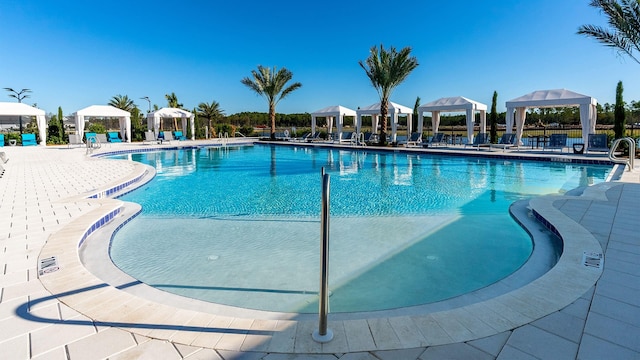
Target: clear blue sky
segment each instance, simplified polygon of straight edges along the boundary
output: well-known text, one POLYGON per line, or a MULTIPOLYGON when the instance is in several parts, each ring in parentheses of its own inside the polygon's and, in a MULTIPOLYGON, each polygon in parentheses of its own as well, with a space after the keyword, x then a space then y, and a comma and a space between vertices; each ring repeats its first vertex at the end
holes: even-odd
MULTIPOLYGON (((280 113, 311 112, 327 106, 340 104, 354 109, 378 102, 378 96, 357 61, 366 59, 371 46, 382 44, 399 48, 410 46, 420 65, 393 94, 392 101, 412 107, 418 95, 424 103, 443 97, 462 96, 491 105, 493 90, 498 91, 498 110, 504 111, 506 101, 536 90, 563 88, 598 98, 599 103, 614 103, 616 82, 623 80, 625 101, 640 100, 640 65, 591 39, 576 34, 577 27, 584 24, 605 24, 605 18, 585 0, 496 1, 490 0, 428 1, 252 1, 95 1, 0 1, 0 87, 29 88, 33 91, 26 103, 34 103, 48 112, 55 112, 60 105, 66 115, 90 105, 107 103, 115 94, 129 95, 143 111, 147 109, 147 102, 139 97, 150 96, 153 105, 166 106, 165 94, 174 92, 187 109, 192 109, 202 102, 218 101, 227 114, 245 111, 267 112, 266 102, 239 82, 259 65, 286 67, 303 86, 281 102, 276 109, 280 113)), ((4 94, 0 89, 0 101, 15 101, 4 94)))

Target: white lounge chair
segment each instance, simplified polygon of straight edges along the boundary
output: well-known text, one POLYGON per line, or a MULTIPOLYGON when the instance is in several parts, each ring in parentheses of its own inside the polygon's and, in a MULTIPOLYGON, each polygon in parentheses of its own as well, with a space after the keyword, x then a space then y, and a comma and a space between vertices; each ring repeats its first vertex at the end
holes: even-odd
POLYGON ((80 135, 74 134, 70 134, 69 137, 69 141, 68 146, 69 148, 73 146, 83 146, 86 144, 82 141, 82 137, 80 135))

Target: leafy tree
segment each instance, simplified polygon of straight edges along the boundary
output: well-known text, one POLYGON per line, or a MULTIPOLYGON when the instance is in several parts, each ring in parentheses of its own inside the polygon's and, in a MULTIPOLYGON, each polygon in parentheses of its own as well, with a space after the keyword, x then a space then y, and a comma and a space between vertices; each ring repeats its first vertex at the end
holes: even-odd
POLYGON ((640 64, 640 59, 634 56, 634 52, 640 51, 640 1, 636 0, 592 0, 590 5, 601 10, 606 16, 610 29, 605 29, 604 27, 592 25, 584 25, 579 27, 578 34, 593 38, 608 47, 616 48, 619 53, 627 55, 640 64))
MULTIPOLYGON (((168 107, 175 108, 183 108, 183 104, 179 102, 177 97, 175 93, 173 92, 170 94, 165 94, 165 98, 166 98, 168 103, 168 107)), ((178 127, 177 118, 174 118, 174 130, 178 130, 178 127)))
POLYGON ((132 137, 131 141, 144 141, 144 132, 147 131, 147 127, 145 119, 146 117, 139 108, 136 106, 130 111, 131 115, 131 137, 132 137))
POLYGON ((379 50, 376 46, 371 48, 369 57, 364 61, 359 61, 360 66, 364 69, 372 84, 379 94, 381 107, 380 111, 382 120, 379 144, 384 146, 387 142, 386 130, 387 124, 388 104, 392 93, 395 88, 404 81, 407 77, 418 65, 417 58, 410 56, 411 48, 407 46, 398 52, 393 46, 387 51, 381 43, 379 50))
POLYGON ((203 102, 198 105, 197 111, 198 115, 203 117, 208 120, 208 126, 209 132, 213 134, 212 120, 216 120, 224 116, 224 110, 220 109, 220 105, 217 101, 214 100, 210 103, 203 102))
MULTIPOLYGON (((490 114, 490 139, 491 143, 497 143, 497 122, 498 118, 497 109, 497 98, 498 96, 497 91, 494 91, 492 99, 492 102, 490 114)), ((509 134, 511 131, 511 129, 506 130, 509 134)))
POLYGON ((616 88, 616 100, 614 112, 614 134, 615 138, 623 138, 625 131, 625 110, 623 98, 623 86, 622 81, 619 81, 616 88))
POLYGON ((131 112, 136 106, 133 100, 127 97, 129 96, 125 95, 122 95, 118 94, 118 95, 112 97, 108 104, 109 105, 126 111, 131 112))
POLYGON ((267 100, 269 107, 269 119, 271 126, 271 139, 275 140, 275 131, 276 106, 280 100, 284 99, 288 95, 302 86, 298 81, 286 87, 285 86, 292 79, 293 73, 285 68, 278 70, 274 65, 273 69, 259 65, 257 71, 252 69, 252 78, 246 77, 241 80, 241 83, 248 87, 259 95, 263 96, 267 100))

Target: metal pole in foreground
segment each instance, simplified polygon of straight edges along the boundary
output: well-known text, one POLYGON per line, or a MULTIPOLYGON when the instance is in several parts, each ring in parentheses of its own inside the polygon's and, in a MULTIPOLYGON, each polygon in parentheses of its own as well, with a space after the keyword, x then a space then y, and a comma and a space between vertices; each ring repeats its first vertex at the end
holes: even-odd
POLYGON ((327 317, 329 305, 328 276, 329 236, 329 213, 330 191, 330 175, 324 173, 324 167, 322 170, 322 194, 321 217, 321 269, 320 280, 319 303, 319 329, 312 334, 313 341, 324 343, 333 340, 333 332, 327 328, 327 317))

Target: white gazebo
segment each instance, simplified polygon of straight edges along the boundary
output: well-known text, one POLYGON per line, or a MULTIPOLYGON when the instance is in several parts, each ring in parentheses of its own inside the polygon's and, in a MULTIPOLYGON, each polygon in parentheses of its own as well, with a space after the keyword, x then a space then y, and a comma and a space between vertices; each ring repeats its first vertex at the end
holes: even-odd
MULTIPOLYGON (((388 105, 388 114, 391 119, 391 125, 392 129, 391 138, 391 142, 396 142, 397 137, 398 115, 407 115, 407 119, 408 133, 411 134, 411 127, 413 110, 410 108, 390 101, 388 105)), ((361 131, 362 119, 362 115, 368 115, 372 116, 372 132, 377 132, 378 125, 381 106, 379 102, 363 108, 360 108, 356 111, 357 117, 356 129, 359 134, 361 131)))
POLYGON ((187 118, 190 122, 191 134, 191 140, 195 140, 195 126, 194 115, 190 112, 182 109, 176 108, 169 108, 167 107, 151 112, 147 114, 147 122, 148 130, 153 131, 156 135, 159 133, 161 118, 180 118, 182 121, 182 129, 185 137, 187 133, 186 131, 187 125, 187 118))
POLYGON ((519 144, 520 142, 526 117, 526 108, 568 107, 567 106, 579 107, 583 141, 584 145, 588 143, 588 135, 595 132, 595 127, 597 116, 597 100, 592 97, 580 94, 564 89, 557 89, 553 90, 541 90, 530 93, 506 102, 506 125, 507 131, 513 130, 514 116, 514 109, 515 111, 516 137, 519 144))
POLYGON ((419 118, 418 121, 418 132, 423 132, 424 112, 432 112, 432 125, 433 133, 438 132, 440 121, 440 112, 466 112, 467 139, 469 143, 473 142, 475 115, 476 111, 480 113, 480 133, 486 133, 486 117, 487 105, 478 102, 464 97, 453 97, 441 98, 418 107, 419 118))
POLYGON ((131 142, 131 127, 130 112, 108 105, 93 105, 77 111, 73 114, 75 119, 76 129, 76 134, 82 136, 84 133, 85 123, 85 119, 89 117, 118 118, 119 120, 120 133, 122 138, 127 140, 125 142, 131 142))
POLYGON ((23 103, 0 102, 0 116, 9 117, 16 117, 16 123, 19 123, 21 116, 36 117, 40 140, 40 145, 46 145, 47 124, 45 115, 45 111, 23 103))
POLYGON ((328 134, 332 132, 333 123, 336 119, 336 126, 338 135, 342 132, 342 128, 344 124, 344 116, 351 116, 356 117, 356 111, 350 109, 339 105, 335 106, 329 106, 311 113, 311 132, 315 134, 316 122, 316 117, 327 117, 327 128, 328 134))

